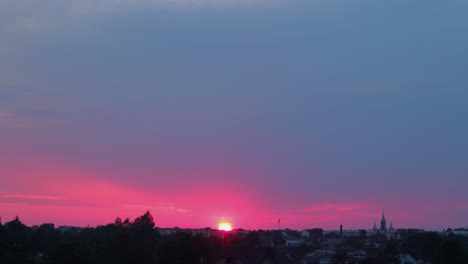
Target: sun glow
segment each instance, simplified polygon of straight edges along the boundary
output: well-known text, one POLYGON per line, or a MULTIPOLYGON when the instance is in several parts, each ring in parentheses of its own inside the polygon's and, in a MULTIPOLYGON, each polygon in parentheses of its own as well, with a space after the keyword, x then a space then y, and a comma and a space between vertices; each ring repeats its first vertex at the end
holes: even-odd
POLYGON ((218 229, 222 231, 232 231, 232 224, 227 222, 222 222, 218 224, 218 229))

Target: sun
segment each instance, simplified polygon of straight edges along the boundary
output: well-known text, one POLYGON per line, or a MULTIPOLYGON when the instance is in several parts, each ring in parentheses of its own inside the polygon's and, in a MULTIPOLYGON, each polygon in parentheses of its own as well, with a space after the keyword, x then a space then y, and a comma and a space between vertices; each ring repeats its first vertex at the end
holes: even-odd
POLYGON ((232 229, 232 224, 227 222, 222 222, 218 224, 218 229, 221 231, 232 231, 233 227, 232 229))

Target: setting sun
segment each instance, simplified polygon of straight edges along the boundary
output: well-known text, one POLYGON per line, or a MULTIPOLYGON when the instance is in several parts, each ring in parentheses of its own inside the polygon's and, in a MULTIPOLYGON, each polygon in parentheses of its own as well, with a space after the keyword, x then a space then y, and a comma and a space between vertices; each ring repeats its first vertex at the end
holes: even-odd
POLYGON ((222 223, 219 223, 218 228, 219 230, 224 231, 230 231, 232 230, 232 226, 231 223, 224 222, 220 222, 222 223))

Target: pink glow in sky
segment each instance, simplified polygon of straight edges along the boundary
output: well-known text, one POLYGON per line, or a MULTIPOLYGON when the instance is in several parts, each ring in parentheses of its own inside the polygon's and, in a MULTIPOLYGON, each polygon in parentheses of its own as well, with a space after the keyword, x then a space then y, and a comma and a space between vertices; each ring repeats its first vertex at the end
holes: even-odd
POLYGON ((468 226, 468 121, 468 91, 467 87, 468 35, 467 1, 330 1, 326 0, 156 1, 116 1, 24 0, 0 2, 0 215, 5 223, 17 215, 28 225, 52 222, 58 225, 98 225, 113 222, 116 217, 132 219, 150 210, 160 227, 216 227, 221 219, 228 219, 236 228, 265 229, 277 228, 278 218, 283 228, 371 228, 383 211, 396 228, 407 227, 438 229, 468 226))
MULTIPOLYGON (((253 192, 242 190, 242 186, 234 186, 206 183, 198 185, 186 186, 182 183, 172 190, 160 192, 109 180, 94 173, 58 163, 46 155, 21 153, 20 157, 12 155, 2 163, 2 171, 10 177, 4 177, 0 191, 0 207, 3 221, 7 221, 17 215, 27 224, 32 225, 49 222, 61 225, 93 226, 113 222, 117 217, 133 219, 148 210, 152 212, 159 227, 181 227, 200 228, 209 227, 216 228, 221 219, 228 219, 236 228, 257 229, 273 229, 277 227, 277 219, 281 219, 282 226, 297 229, 317 227, 335 229, 341 224, 345 223, 347 228, 369 228, 380 218, 381 208, 377 205, 370 202, 362 203, 351 203, 344 201, 340 203, 311 203, 303 207, 299 204, 291 204, 285 208, 277 207, 273 204, 264 204, 262 197, 269 191, 260 189, 253 192), (43 158, 30 158, 43 156, 43 158)), ((411 203, 397 209, 387 210, 387 215, 395 224, 399 222, 403 226, 414 226, 414 221, 423 220, 413 216, 411 203)), ((436 226, 443 218, 437 218, 426 224, 436 226)), ((428 210, 428 206, 419 210, 428 210)), ((436 211, 438 207, 430 207, 436 211)))

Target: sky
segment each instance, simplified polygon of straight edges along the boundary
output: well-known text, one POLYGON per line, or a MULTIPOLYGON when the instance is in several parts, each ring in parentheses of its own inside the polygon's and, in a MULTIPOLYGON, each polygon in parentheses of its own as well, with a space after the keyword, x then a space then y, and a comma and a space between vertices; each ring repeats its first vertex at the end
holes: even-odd
POLYGON ((282 228, 300 229, 318 227, 337 230, 342 223, 345 229, 368 228, 379 222, 384 209, 387 220, 397 228, 415 227, 429 229, 468 226, 468 34, 468 2, 463 0, 444 1, 428 0, 127 0, 0 0, 0 214, 3 223, 17 216, 29 226, 53 221, 57 225, 94 226, 113 222, 116 217, 132 219, 150 210, 158 227, 215 228, 220 220, 232 222, 234 228, 276 229, 280 220, 282 228))

